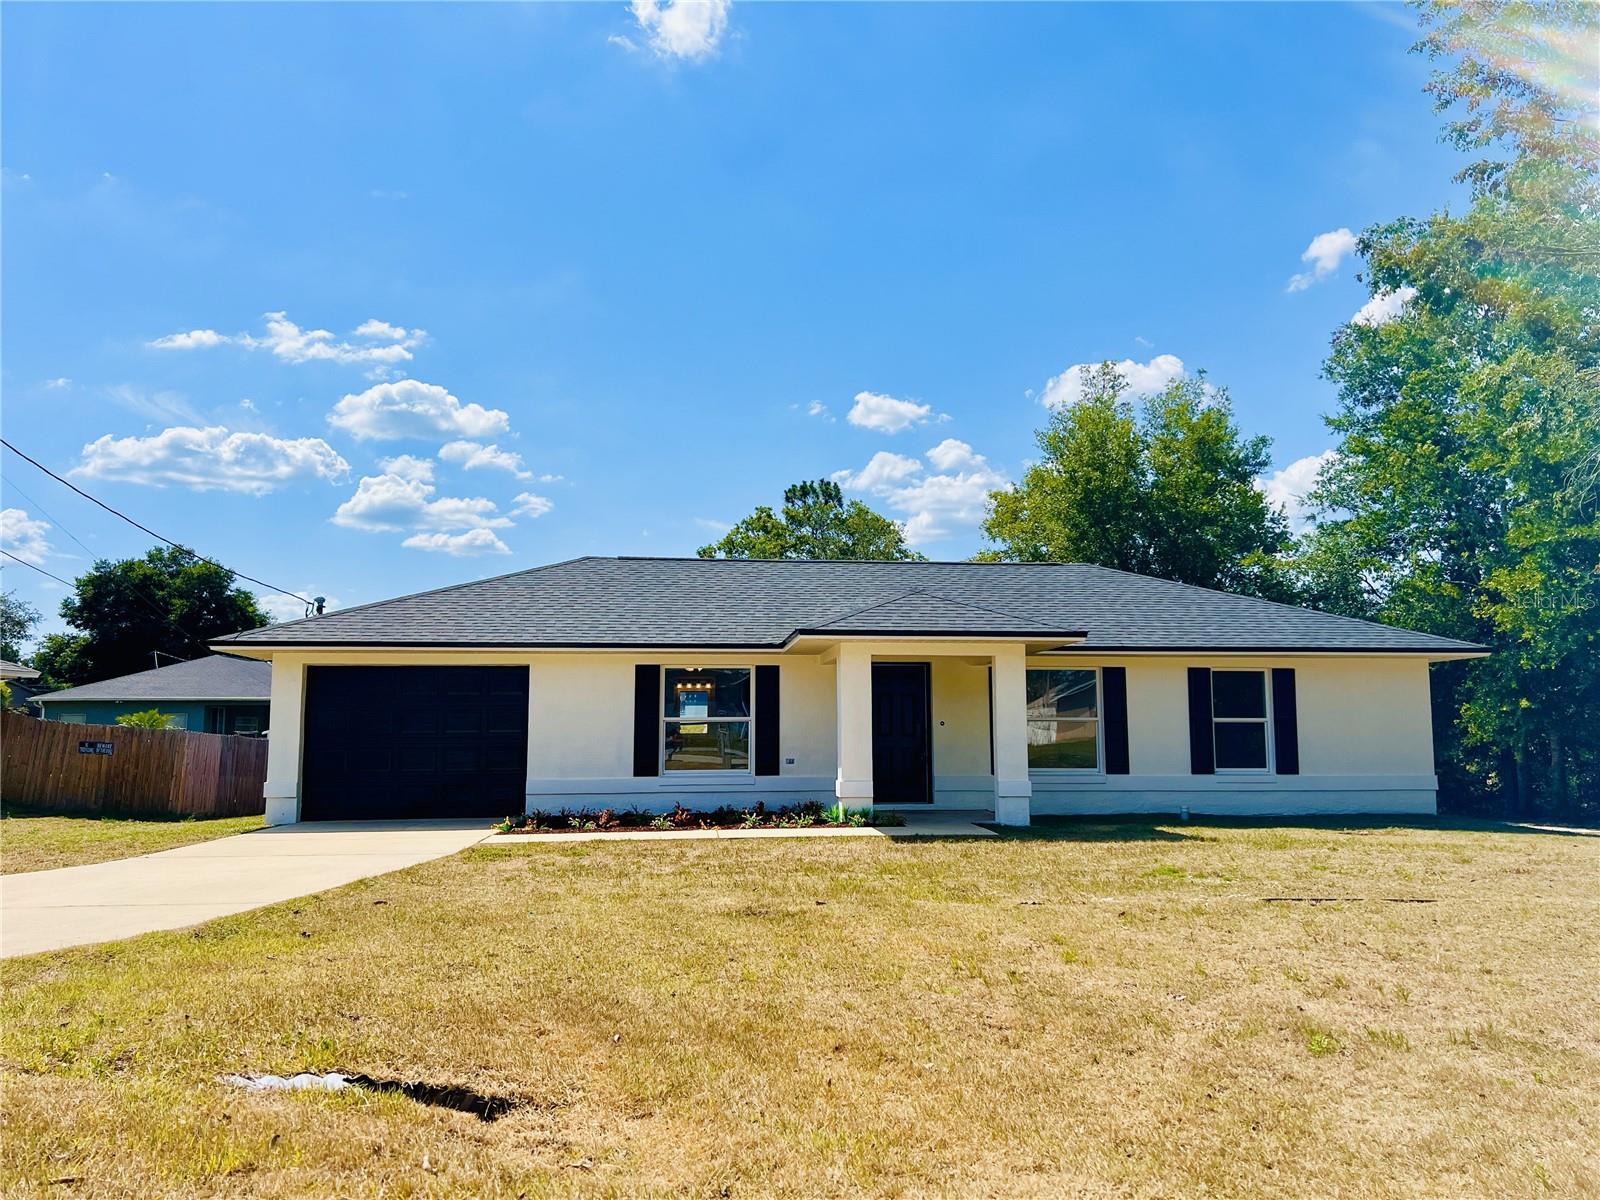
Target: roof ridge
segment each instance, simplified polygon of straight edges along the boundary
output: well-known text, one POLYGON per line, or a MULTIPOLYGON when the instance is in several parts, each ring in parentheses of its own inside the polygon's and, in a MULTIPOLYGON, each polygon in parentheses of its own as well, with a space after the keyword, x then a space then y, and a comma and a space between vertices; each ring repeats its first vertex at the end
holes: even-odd
MULTIPOLYGON (((812 628, 825 628, 836 623, 922 592, 922 588, 912 588, 904 592, 879 600, 875 600, 859 607, 828 616, 824 621, 812 628)), ((764 560, 768 561, 783 561, 781 560, 764 560)), ((804 560, 808 561, 823 561, 821 560, 804 560)))

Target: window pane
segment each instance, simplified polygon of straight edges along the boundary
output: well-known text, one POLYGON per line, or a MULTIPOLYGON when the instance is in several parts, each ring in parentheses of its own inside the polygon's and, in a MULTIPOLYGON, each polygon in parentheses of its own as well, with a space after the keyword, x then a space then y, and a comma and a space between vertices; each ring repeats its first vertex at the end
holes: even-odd
POLYGON ((665 674, 664 716, 671 717, 703 718, 708 717, 744 717, 750 715, 750 670, 746 668, 715 668, 709 669, 667 668, 665 674))
POLYGON ((1264 673, 1259 671, 1213 671, 1212 676, 1214 717, 1262 717, 1266 716, 1264 673))
POLYGON ((1093 670, 1073 669, 1027 670, 1027 694, 1029 719, 1040 720, 1055 717, 1092 718, 1097 716, 1096 674, 1093 670))
POLYGON ((749 769, 749 722, 733 721, 704 724, 687 724, 667 723, 666 728, 666 769, 675 771, 714 770, 745 771, 749 769))
POLYGON ((1093 769, 1097 767, 1097 749, 1096 722, 1091 720, 1050 720, 1046 721, 1030 721, 1028 728, 1028 755, 1030 768, 1043 769, 1073 768, 1078 769, 1093 769))
POLYGON ((1219 722, 1214 725, 1216 767, 1220 769, 1265 769, 1267 764, 1266 751, 1266 722, 1248 721, 1244 722, 1219 722))

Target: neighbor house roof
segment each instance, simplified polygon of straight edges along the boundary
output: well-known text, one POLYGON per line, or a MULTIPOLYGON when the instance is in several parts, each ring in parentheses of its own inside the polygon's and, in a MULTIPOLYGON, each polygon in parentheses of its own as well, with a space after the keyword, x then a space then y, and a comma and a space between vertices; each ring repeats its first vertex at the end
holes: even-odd
POLYGON ((271 663, 225 655, 213 655, 50 693, 34 698, 41 703, 100 701, 168 702, 242 700, 265 702, 270 698, 271 663))
POLYGON ((39 672, 32 668, 6 660, 0 660, 0 679, 11 680, 30 680, 38 678, 39 672))
POLYGON ((1469 643, 1084 564, 727 560, 587 557, 240 633, 217 643, 220 647, 417 646, 751 649, 780 648, 800 636, 947 636, 1061 639, 1084 651, 1296 651, 1457 653, 1482 651, 1469 643))

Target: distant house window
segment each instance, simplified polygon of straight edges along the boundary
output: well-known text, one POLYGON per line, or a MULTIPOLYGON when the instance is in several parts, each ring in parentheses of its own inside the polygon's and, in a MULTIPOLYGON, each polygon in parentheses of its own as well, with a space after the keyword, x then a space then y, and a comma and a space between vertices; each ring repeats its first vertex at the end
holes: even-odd
POLYGON ((57 714, 54 718, 58 721, 66 723, 87 724, 86 712, 82 711, 64 711, 57 714))
POLYGON ((187 730, 188 726, 188 714, 184 713, 171 713, 166 715, 168 719, 167 729, 187 730))
POLYGON ((261 726, 260 720, 257 716, 241 715, 234 720, 234 733, 242 735, 254 735, 259 734, 261 726))
POLYGON ((664 766, 667 771, 725 771, 746 772, 750 771, 751 717, 751 668, 685 668, 669 667, 664 669, 664 766))
POLYGON ((1218 771, 1266 771, 1268 767, 1268 713, 1266 672, 1257 670, 1215 670, 1211 673, 1215 766, 1218 771))
POLYGON ((1098 670, 1092 669, 1031 669, 1026 672, 1029 768, 1034 769, 1096 770, 1100 763, 1099 745, 1098 670))

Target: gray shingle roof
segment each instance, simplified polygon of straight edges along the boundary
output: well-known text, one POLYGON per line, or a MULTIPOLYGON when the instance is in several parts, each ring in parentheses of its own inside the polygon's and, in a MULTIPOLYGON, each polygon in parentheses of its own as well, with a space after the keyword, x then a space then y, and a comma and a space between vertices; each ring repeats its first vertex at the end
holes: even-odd
POLYGON ((583 558, 241 633, 217 645, 430 646, 773 648, 800 634, 949 634, 1056 637, 1082 632, 1084 650, 1225 650, 1458 652, 1482 649, 1469 643, 1082 564, 949 563, 583 558))
POLYGON ((271 663, 225 655, 213 655, 42 695, 35 698, 42 703, 69 701, 174 701, 255 700, 265 702, 270 698, 271 663))

